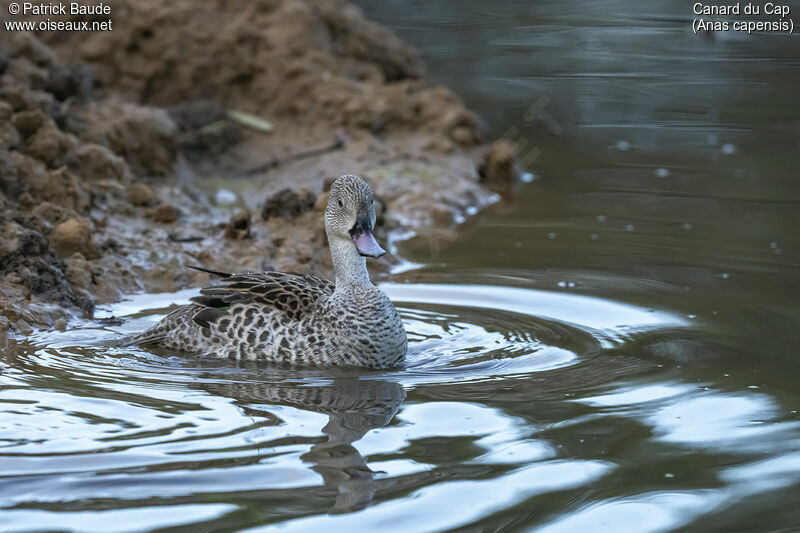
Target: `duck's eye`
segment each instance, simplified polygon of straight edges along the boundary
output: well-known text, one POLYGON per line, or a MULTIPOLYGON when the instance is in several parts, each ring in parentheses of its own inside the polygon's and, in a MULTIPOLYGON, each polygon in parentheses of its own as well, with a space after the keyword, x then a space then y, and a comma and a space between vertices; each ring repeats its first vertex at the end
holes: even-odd
POLYGON ((339 207, 342 208, 344 207, 344 203, 342 199, 339 199, 338 202, 339 207))

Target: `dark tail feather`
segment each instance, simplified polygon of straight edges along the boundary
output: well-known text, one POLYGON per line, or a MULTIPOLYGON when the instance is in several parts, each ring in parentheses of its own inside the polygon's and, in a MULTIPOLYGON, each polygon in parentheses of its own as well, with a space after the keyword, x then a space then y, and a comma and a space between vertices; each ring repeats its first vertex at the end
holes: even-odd
POLYGON ((227 278, 232 276, 232 274, 214 270, 204 268, 199 266, 185 265, 189 268, 208 273, 223 278, 227 278))

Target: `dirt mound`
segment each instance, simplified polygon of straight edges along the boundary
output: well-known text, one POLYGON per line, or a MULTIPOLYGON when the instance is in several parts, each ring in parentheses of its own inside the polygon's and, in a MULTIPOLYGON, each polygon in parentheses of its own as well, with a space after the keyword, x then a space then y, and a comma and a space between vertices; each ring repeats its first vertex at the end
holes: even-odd
POLYGON ((91 61, 108 89, 128 95, 132 100, 162 106, 203 99, 231 107, 275 117, 288 117, 309 123, 371 129, 374 133, 393 128, 423 129, 444 134, 460 144, 471 145, 479 140, 478 121, 449 89, 428 86, 422 79, 425 67, 414 51, 381 26, 365 20, 358 9, 340 0, 231 0, 221 8, 217 2, 138 0, 113 2, 114 31, 90 33, 70 32, 42 34, 44 39, 73 60, 91 61))
MULTIPOLYGON (((382 28, 364 19, 357 9, 339 0, 233 0, 226 2, 132 0, 112 2, 113 32, 3 33, 0 42, 0 327, 48 326, 77 309, 90 312, 95 302, 107 302, 134 291, 164 292, 209 281, 206 274, 183 268, 187 263, 228 270, 282 269, 331 275, 331 266, 321 220, 325 202, 324 183, 340 173, 360 173, 372 183, 381 207, 379 236, 450 228, 494 198, 476 182, 475 155, 465 149, 479 141, 478 120, 450 90, 425 84, 423 65, 413 50, 382 28), (267 213, 250 219, 248 213, 267 213)), ((389 256, 376 265, 385 270, 398 258, 389 256)))

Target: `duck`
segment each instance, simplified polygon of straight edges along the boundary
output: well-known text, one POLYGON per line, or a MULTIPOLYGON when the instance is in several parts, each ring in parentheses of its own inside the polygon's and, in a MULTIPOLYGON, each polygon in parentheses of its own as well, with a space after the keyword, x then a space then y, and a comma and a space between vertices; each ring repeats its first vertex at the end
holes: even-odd
POLYGON ((190 299, 190 304, 177 308, 151 328, 129 339, 122 345, 164 349, 239 360, 261 360, 307 366, 340 365, 374 368, 388 368, 403 362, 408 348, 407 335, 399 313, 387 295, 371 282, 366 264, 366 257, 377 258, 385 254, 373 235, 376 220, 372 189, 361 177, 347 174, 335 179, 323 217, 335 276, 334 281, 307 274, 273 271, 234 274, 194 267, 221 277, 219 283, 201 289, 199 296, 190 299))

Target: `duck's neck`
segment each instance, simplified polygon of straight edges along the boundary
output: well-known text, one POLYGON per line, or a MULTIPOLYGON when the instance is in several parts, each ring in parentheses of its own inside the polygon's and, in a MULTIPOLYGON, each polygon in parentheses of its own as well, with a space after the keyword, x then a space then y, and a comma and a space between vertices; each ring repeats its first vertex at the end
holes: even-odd
POLYGON ((334 237, 329 239, 330 251, 336 279, 336 290, 357 286, 369 285, 371 284, 366 266, 366 259, 358 253, 355 246, 351 240, 334 237))

